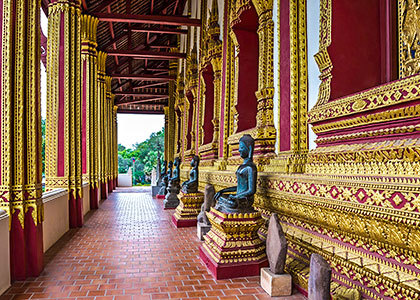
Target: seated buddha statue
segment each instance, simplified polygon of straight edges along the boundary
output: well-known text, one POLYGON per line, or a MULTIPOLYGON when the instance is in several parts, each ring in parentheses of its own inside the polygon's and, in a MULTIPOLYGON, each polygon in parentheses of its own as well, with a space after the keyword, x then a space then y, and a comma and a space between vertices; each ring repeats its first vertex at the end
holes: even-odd
POLYGON ((249 213, 255 211, 253 207, 254 199, 254 195, 256 191, 257 175, 257 168, 253 161, 254 139, 248 134, 244 134, 239 141, 239 151, 240 155, 244 160, 242 164, 238 168, 236 172, 237 182, 237 186, 226 188, 221 190, 215 194, 214 198, 217 202, 215 208, 219 211, 225 213, 249 213))
POLYGON ((163 178, 164 187, 163 185, 164 190, 163 193, 165 195, 167 194, 167 190, 169 185, 169 181, 172 176, 172 173, 173 163, 171 160, 168 164, 166 175, 163 178))
POLYGON ((174 168, 172 173, 172 177, 169 178, 169 182, 170 186, 174 187, 178 187, 179 190, 180 176, 180 158, 178 157, 177 156, 174 160, 173 166, 174 168))
POLYGON ((197 193, 198 191, 198 178, 199 170, 198 172, 199 161, 199 157, 195 155, 192 159, 191 162, 191 166, 192 168, 190 172, 190 179, 182 183, 182 192, 186 194, 191 193, 197 193))

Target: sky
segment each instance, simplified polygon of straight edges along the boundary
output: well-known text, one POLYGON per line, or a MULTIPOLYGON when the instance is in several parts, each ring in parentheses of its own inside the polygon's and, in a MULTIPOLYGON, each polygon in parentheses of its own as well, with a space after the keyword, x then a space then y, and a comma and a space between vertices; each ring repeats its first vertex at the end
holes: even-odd
POLYGON ((117 114, 118 126, 118 143, 130 149, 134 143, 142 142, 150 137, 152 133, 162 130, 164 126, 164 115, 136 114, 117 114))

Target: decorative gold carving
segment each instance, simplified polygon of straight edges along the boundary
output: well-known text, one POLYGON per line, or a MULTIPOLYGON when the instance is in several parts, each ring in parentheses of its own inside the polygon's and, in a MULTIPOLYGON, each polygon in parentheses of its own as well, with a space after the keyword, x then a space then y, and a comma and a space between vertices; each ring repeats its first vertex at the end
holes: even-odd
POLYGON ((260 262, 266 259, 265 246, 262 241, 258 238, 257 232, 263 221, 259 212, 242 214, 225 214, 211 208, 210 212, 206 213, 209 220, 212 226, 210 231, 204 237, 205 242, 203 248, 217 264, 225 264, 251 262, 260 262))
POLYGON ((40 2, 34 2, 29 5, 22 1, 7 1, 2 1, 2 5, 1 88, 1 120, 0 124, 1 138, 1 159, 0 208, 6 211, 9 215, 9 226, 13 221, 12 215, 16 215, 20 226, 23 230, 25 223, 25 214, 29 214, 35 226, 42 222, 43 210, 41 196, 42 192, 41 137, 40 76, 40 70, 39 66, 40 60, 39 42, 40 36, 39 26, 40 12, 40 2))
POLYGON ((320 78, 321 82, 319 90, 318 100, 315 107, 327 103, 330 97, 330 87, 332 75, 331 73, 333 66, 328 52, 328 48, 331 44, 331 33, 332 11, 332 0, 320 0, 320 26, 319 45, 319 49, 318 53, 314 56, 317 64, 321 73, 320 78))
POLYGON ((185 194, 181 191, 180 198, 180 203, 175 211, 174 216, 177 220, 196 220, 198 215, 201 210, 201 206, 204 201, 204 194, 200 192, 196 193, 185 194))
POLYGON ((56 188, 53 184, 57 174, 59 162, 64 164, 62 179, 68 184, 67 189, 78 194, 81 199, 82 195, 82 142, 80 137, 82 116, 81 107, 81 13, 80 1, 52 2, 49 7, 49 27, 47 76, 48 76, 46 139, 46 189, 56 188), (59 135, 59 126, 64 127, 64 136, 59 135), (63 74, 59 74, 60 64, 64 64, 63 74), (62 147, 62 153, 58 149, 59 139, 61 139, 62 147), (64 120, 60 119, 59 112, 64 110, 64 120), (64 35, 60 36, 61 30, 64 35), (60 86, 62 82, 64 86, 60 86))
POLYGON ((309 123, 314 123, 330 119, 347 116, 357 113, 370 111, 378 108, 389 107, 396 104, 417 100, 420 94, 420 75, 418 75, 404 79, 392 82, 349 96, 321 105, 315 106, 309 113, 308 117, 309 123), (365 104, 361 104, 362 100, 365 104))
POLYGON ((411 0, 398 0, 399 26, 399 50, 400 78, 406 77, 420 73, 420 44, 419 46, 420 39, 419 34, 420 36, 420 5, 417 1, 411 0))
POLYGON ((86 109, 85 113, 86 123, 85 127, 86 135, 86 151, 85 155, 86 163, 86 171, 83 175, 83 181, 89 182, 91 188, 97 188, 99 179, 98 176, 98 136, 97 132, 98 120, 98 105, 97 101, 98 95, 98 83, 97 85, 98 75, 97 55, 96 46, 96 36, 97 26, 99 22, 97 18, 87 15, 82 15, 81 18, 82 60, 82 82, 86 82, 86 84, 83 91, 86 103, 86 109))
MULTIPOLYGON (((206 25, 203 31, 202 36, 200 63, 200 107, 200 112, 201 114, 199 119, 201 123, 199 127, 200 133, 200 142, 199 151, 202 161, 206 164, 213 165, 216 156, 218 158, 219 140, 219 132, 220 124, 219 124, 221 109, 220 109, 222 93, 222 78, 221 74, 222 70, 222 43, 220 40, 220 32, 219 19, 218 4, 217 0, 212 0, 212 8, 206 25), (213 92, 213 99, 214 99, 212 116, 205 116, 204 114, 206 102, 205 94, 206 88, 207 88, 203 77, 203 73, 210 63, 213 71, 214 80, 213 83, 214 87, 213 92), (212 141, 207 144, 203 144, 204 135, 204 131, 203 127, 205 118, 212 118, 211 121, 213 125, 212 141), (210 159, 209 163, 205 161, 210 159)), ((208 131, 206 134, 210 134, 208 131)))

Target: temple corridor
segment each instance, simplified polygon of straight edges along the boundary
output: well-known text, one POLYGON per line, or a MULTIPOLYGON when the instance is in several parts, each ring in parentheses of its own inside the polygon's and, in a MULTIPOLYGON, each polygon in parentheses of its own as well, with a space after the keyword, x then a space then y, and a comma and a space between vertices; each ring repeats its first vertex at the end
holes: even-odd
MULTIPOLYGON (((196 236, 196 227, 176 229, 170 221, 173 210, 163 210, 162 200, 152 199, 149 188, 118 188, 101 204, 99 209, 86 215, 85 224, 82 228, 72 229, 47 252, 45 269, 39 277, 13 283, 11 288, 2 296, 0 300, 21 299, 82 299, 111 300, 152 299, 222 299, 226 300, 277 299, 268 296, 259 285, 259 277, 252 277, 215 281, 201 263, 198 254, 199 241, 196 236)), ((290 297, 282 297, 279 299, 306 299, 301 295, 296 293, 290 297)))

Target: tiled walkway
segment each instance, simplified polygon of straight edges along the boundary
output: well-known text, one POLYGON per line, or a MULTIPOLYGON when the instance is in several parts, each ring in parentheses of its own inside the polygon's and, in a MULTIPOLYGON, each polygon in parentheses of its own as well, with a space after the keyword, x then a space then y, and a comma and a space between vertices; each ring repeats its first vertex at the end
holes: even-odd
MULTIPOLYGON (((143 188, 119 189, 110 194, 109 199, 103 202, 98 210, 87 216, 84 228, 72 230, 47 252, 46 267, 41 276, 24 282, 15 282, 0 300, 21 299, 86 299, 107 300, 164 299, 222 299, 226 300, 271 299, 259 286, 257 277, 215 281, 200 262, 198 255, 199 242, 196 237, 196 228, 183 228, 177 229, 171 224, 170 217, 174 210, 164 211, 162 207, 162 200, 153 199, 150 195, 150 190, 143 188)), ((278 299, 306 299, 298 294, 290 297, 283 297, 278 299)))

